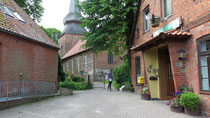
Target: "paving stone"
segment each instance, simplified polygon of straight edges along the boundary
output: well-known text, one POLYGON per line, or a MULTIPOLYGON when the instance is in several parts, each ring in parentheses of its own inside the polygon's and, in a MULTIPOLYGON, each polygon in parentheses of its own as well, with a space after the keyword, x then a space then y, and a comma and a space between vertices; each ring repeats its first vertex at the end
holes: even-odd
POLYGON ((107 91, 106 89, 100 88, 96 88, 92 90, 82 91, 74 91, 74 95, 70 96, 61 96, 52 98, 34 103, 19 106, 0 111, 0 118, 194 118, 196 117, 189 116, 182 113, 177 113, 171 112, 169 106, 166 105, 167 101, 149 101, 141 100, 139 95, 134 93, 126 92, 120 92, 115 90, 111 91, 107 91))

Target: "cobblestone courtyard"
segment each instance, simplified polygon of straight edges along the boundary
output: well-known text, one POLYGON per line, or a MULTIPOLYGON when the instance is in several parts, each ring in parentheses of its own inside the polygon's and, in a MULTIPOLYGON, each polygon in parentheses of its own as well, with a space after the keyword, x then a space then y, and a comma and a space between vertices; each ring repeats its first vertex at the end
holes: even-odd
POLYGON ((132 93, 126 92, 112 91, 108 91, 102 88, 94 88, 96 89, 85 91, 76 91, 73 96, 64 96, 54 97, 49 99, 34 103, 24 105, 7 109, 0 112, 0 118, 191 118, 191 116, 186 115, 182 113, 177 113, 171 112, 169 108, 166 104, 166 101, 149 101, 141 100, 139 95, 132 93))

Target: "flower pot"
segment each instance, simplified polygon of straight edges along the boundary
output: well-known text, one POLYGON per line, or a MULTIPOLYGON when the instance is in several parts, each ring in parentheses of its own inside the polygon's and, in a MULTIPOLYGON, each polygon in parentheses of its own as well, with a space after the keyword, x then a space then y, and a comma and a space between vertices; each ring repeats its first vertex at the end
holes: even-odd
POLYGON ((183 112, 184 112, 184 107, 182 106, 177 106, 179 107, 174 106, 170 106, 171 111, 180 113, 183 112))
POLYGON ((184 108, 184 113, 189 115, 198 116, 200 115, 200 108, 199 107, 197 108, 193 111, 190 110, 186 108, 184 108))
POLYGON ((150 100, 150 95, 147 95, 141 94, 141 99, 146 100, 150 100))
POLYGON ((64 88, 60 88, 60 95, 66 96, 69 95, 73 95, 73 89, 64 88))

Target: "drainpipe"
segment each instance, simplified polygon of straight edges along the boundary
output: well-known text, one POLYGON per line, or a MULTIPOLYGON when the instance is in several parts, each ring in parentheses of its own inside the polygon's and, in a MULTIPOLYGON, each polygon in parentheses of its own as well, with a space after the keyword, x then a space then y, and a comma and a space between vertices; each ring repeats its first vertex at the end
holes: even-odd
POLYGON ((96 61, 95 63, 96 58, 95 60, 96 56, 95 52, 93 52, 93 76, 95 81, 95 71, 96 67, 95 69, 95 65, 96 61))

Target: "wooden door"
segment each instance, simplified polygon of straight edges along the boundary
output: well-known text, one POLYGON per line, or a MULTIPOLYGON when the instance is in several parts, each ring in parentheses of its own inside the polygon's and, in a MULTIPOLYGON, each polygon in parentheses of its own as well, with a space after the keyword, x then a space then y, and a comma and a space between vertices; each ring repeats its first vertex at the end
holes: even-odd
POLYGON ((174 97, 175 90, 174 83, 173 75, 170 62, 168 62, 167 65, 167 90, 168 88, 167 93, 169 99, 174 97))
POLYGON ((207 58, 208 70, 208 74, 209 84, 209 88, 210 86, 210 57, 207 58))

